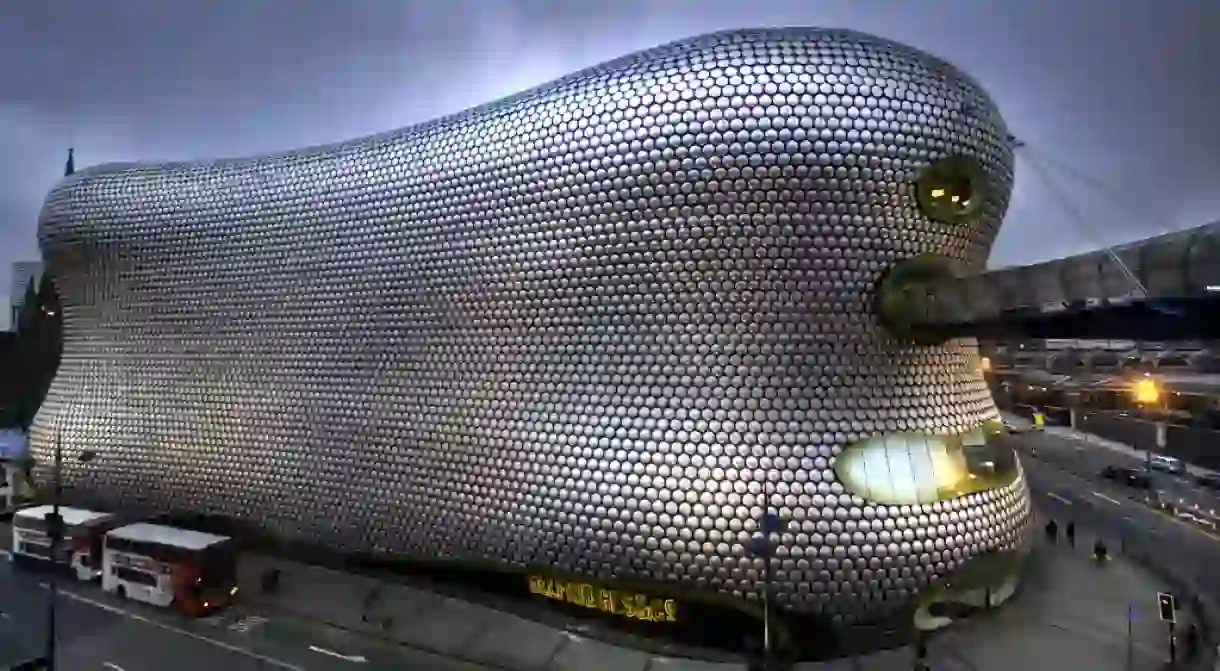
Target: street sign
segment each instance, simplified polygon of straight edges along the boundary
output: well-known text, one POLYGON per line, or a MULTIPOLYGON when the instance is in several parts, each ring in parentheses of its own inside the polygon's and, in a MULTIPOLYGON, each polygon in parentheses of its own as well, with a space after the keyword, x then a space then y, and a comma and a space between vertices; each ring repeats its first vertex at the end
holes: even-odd
POLYGON ((1175 598, 1172 594, 1158 591, 1157 596, 1159 614, 1161 620, 1170 623, 1176 623, 1176 613, 1177 607, 1175 598))
POLYGON ((781 518, 778 514, 771 512, 767 512, 762 516, 760 525, 763 534, 767 534, 780 533, 783 526, 783 522, 781 518))

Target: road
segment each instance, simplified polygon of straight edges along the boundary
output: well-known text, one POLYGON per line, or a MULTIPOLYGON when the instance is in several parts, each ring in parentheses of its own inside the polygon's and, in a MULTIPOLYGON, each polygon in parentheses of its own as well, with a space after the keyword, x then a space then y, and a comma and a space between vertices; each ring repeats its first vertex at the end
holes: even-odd
MULTIPOLYGON (((1107 465, 1130 467, 1143 467, 1145 457, 1138 452, 1112 449, 1085 441, 1062 437, 1049 432, 1033 432, 1021 433, 1021 440, 1030 446, 1037 448, 1039 459, 1070 472, 1093 478, 1107 465)), ((1153 481, 1161 499, 1189 509, 1195 514, 1220 521, 1220 491, 1199 486, 1191 475, 1180 476, 1154 471, 1153 481)))
MULTIPOLYGON (((370 671, 384 669, 408 669, 423 671, 481 671, 484 667, 445 659, 431 654, 352 635, 322 625, 277 617, 261 617, 235 609, 208 620, 186 620, 169 611, 159 610, 111 597, 95 587, 69 584, 58 605, 58 670, 63 671, 304 671, 370 671)), ((14 567, 0 558, 0 669, 37 656, 43 652, 47 596, 44 574, 14 567)))
POLYGON ((1021 457, 1035 500, 1044 514, 1058 520, 1062 530, 1067 521, 1076 521, 1079 526, 1093 528, 1116 544, 1121 543, 1132 551, 1145 553, 1155 562, 1171 571, 1174 577, 1216 602, 1220 602, 1220 540, 1204 532, 1197 525, 1171 517, 1132 499, 1138 492, 1088 474, 1095 473, 1106 463, 1115 463, 1106 448, 1093 446, 1082 451, 1095 450, 1101 452, 1077 457, 1085 462, 1099 464, 1096 470, 1083 470, 1078 474, 1064 469, 1059 456, 1042 457, 1077 449, 1069 441, 1049 435, 1022 434, 1018 440, 1038 446, 1038 458, 1021 457))

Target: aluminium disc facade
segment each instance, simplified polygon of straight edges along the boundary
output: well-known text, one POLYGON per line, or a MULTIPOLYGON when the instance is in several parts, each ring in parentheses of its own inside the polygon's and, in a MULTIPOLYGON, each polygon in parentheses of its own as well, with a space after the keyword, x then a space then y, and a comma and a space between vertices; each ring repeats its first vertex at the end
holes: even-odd
POLYGON ((913 347, 890 337, 873 316, 872 286, 892 263, 921 254, 939 254, 967 268, 982 268, 1006 207, 1013 177, 1005 126, 985 91, 950 65, 908 47, 854 32, 799 28, 718 33, 653 48, 454 116, 379 136, 259 158, 155 165, 106 165, 78 172, 52 191, 40 220, 40 240, 66 311, 63 361, 34 428, 34 452, 46 461, 57 433, 68 450, 96 450, 87 474, 68 456, 65 477, 116 504, 203 511, 257 521, 280 536, 348 549, 556 566, 570 572, 648 578, 743 594, 756 593, 763 566, 746 549, 767 506, 782 514, 788 527, 777 539, 777 590, 786 606, 854 621, 873 619, 983 551, 1020 549, 1029 537, 1030 506, 1020 466, 1002 466, 1000 477, 976 479, 980 427, 996 415, 972 341, 913 347), (976 171, 959 180, 917 189, 930 165, 965 156, 976 171), (923 192, 971 206, 945 217, 920 199, 923 192))

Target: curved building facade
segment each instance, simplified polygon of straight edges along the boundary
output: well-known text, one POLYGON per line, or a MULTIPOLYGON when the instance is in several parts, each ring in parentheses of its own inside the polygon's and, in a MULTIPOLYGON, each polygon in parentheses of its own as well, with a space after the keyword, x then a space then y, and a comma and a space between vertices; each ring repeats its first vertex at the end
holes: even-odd
POLYGON ((982 268, 1007 206, 1013 162, 1003 121, 984 90, 955 68, 920 51, 859 33, 802 28, 718 33, 666 45, 596 66, 519 95, 425 124, 354 141, 251 159, 153 165, 105 165, 73 174, 50 194, 40 220, 40 242, 65 304, 64 360, 34 427, 34 452, 46 460, 58 435, 69 450, 97 450, 87 475, 69 459, 65 475, 119 504, 206 512, 258 521, 275 534, 350 550, 550 566, 576 574, 653 579, 743 595, 757 593, 763 564, 747 550, 764 509, 782 514, 786 529, 775 537, 778 598, 789 608, 850 621, 871 620, 984 553, 1021 549, 1028 537, 1030 507, 1020 467, 982 433, 996 415, 972 340, 917 347, 890 336, 873 315, 872 287, 895 261, 933 253, 969 270, 982 268))

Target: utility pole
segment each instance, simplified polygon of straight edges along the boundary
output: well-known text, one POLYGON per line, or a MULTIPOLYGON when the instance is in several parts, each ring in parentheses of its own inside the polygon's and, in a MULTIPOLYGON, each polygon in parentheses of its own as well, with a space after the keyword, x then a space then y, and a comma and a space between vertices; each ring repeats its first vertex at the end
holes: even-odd
POLYGON ((56 668, 56 633, 59 571, 60 571, 59 547, 63 531, 63 525, 60 513, 60 505, 62 490, 61 474, 62 468, 62 453, 61 432, 57 427, 54 444, 54 457, 52 477, 52 512, 46 516, 46 525, 50 540, 49 548, 51 563, 51 572, 48 583, 48 591, 46 631, 46 648, 44 657, 47 670, 52 671, 56 668))

